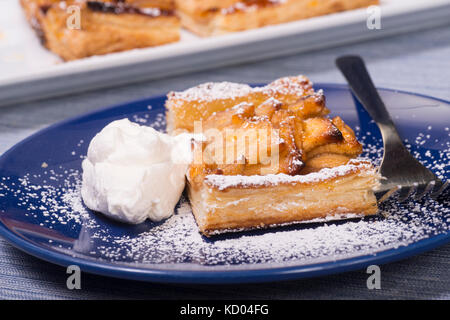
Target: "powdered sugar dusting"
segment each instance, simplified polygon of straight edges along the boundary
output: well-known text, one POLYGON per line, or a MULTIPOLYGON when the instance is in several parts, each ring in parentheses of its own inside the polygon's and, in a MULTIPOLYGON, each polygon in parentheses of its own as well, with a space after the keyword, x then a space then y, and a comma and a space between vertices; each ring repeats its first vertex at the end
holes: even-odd
POLYGON ((359 161, 351 160, 348 164, 332 168, 325 168, 318 172, 314 172, 306 175, 299 175, 293 176, 285 174, 279 174, 257 175, 247 176, 237 175, 233 176, 229 175, 207 175, 205 178, 205 183, 210 186, 219 190, 223 190, 234 187, 251 187, 272 186, 282 184, 310 183, 314 183, 334 178, 341 177, 359 170, 368 172, 366 174, 375 174, 375 171, 368 161, 359 161))
MULTIPOLYGON (((42 166, 42 161, 36 164, 34 171, 21 177, 7 176, 0 177, 0 210, 3 220, 16 225, 18 232, 33 231, 25 236, 37 238, 36 234, 43 234, 48 241, 45 245, 63 253, 91 259, 124 263, 153 265, 157 264, 159 268, 178 268, 203 269, 212 266, 235 269, 260 268, 264 265, 274 266, 294 264, 299 265, 376 253, 388 249, 401 247, 437 235, 449 234, 450 230, 450 198, 447 193, 439 202, 429 198, 399 204, 395 198, 381 205, 382 215, 335 222, 329 221, 282 227, 273 229, 221 235, 208 239, 199 233, 187 199, 182 198, 177 206, 175 215, 160 223, 147 222, 137 226, 119 224, 87 209, 84 205, 80 196, 81 174, 79 170, 81 161, 77 147, 86 146, 81 139, 73 148, 77 155, 71 155, 72 147, 68 152, 68 157, 74 161, 58 165, 46 160, 46 166, 42 166)), ((447 127, 444 138, 436 142, 432 132, 417 133, 417 137, 406 143, 412 154, 439 176, 444 178, 449 176, 448 160, 450 155, 450 131, 447 127), (435 144, 440 148, 421 150, 424 140, 435 144)), ((381 140, 368 132, 375 132, 373 128, 364 132, 357 126, 355 131, 364 145, 364 156, 375 162, 380 161, 382 153, 381 140)))
MULTIPOLYGON (((166 119, 164 113, 157 113, 154 119, 150 119, 149 115, 146 111, 141 114, 135 114, 128 119, 131 121, 137 123, 141 125, 146 125, 151 127, 158 131, 163 132, 165 132, 166 126, 166 119)), ((152 106, 148 106, 148 109, 151 110, 152 106)))
POLYGON ((248 95, 252 91, 251 87, 245 84, 241 84, 228 82, 208 82, 186 90, 181 92, 171 92, 167 95, 169 99, 173 99, 189 101, 195 101, 199 102, 212 101, 220 99, 233 99, 244 96, 248 95))
MULTIPOLYGON (((306 90, 312 90, 312 82, 302 75, 294 77, 283 77, 271 83, 266 86, 253 88, 246 84, 233 83, 229 82, 210 82, 199 85, 180 92, 170 92, 167 97, 171 100, 176 99, 174 100, 194 101, 199 103, 204 102, 209 102, 217 100, 234 99, 246 96, 252 93, 260 92, 269 96, 273 96, 278 94, 285 95, 291 94, 292 95, 302 96, 306 90)), ((319 90, 316 94, 320 96, 324 93, 319 90)))
MULTIPOLYGON (((264 87, 254 88, 255 92, 260 92, 273 96, 281 94, 282 95, 294 95, 301 96, 307 91, 312 89, 313 84, 306 76, 298 75, 300 76, 288 77, 283 77, 276 80, 264 87)), ((319 90, 315 93, 318 95, 323 95, 323 90, 319 90)))

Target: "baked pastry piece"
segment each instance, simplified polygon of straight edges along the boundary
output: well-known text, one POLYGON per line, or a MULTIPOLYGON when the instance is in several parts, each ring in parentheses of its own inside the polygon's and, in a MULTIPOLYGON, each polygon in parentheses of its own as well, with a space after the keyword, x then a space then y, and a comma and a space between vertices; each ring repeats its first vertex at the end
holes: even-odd
POLYGON ((179 40, 180 34, 180 23, 174 12, 174 6, 173 1, 165 0, 103 0, 99 1, 77 0, 60 1, 56 0, 20 0, 28 20, 39 36, 45 46, 65 60, 70 60, 132 49, 159 45, 179 40), (67 21, 71 14, 67 9, 71 4, 80 7, 80 15, 81 29, 72 29, 67 27, 67 21))
POLYGON ((378 4, 379 0, 222 0, 176 0, 177 12, 181 18, 183 27, 184 27, 202 36, 214 35, 256 28, 264 26, 297 20, 343 11, 364 7, 371 5, 378 4))
POLYGON ((182 92, 170 92, 166 103, 169 134, 185 131, 203 134, 203 141, 195 145, 193 162, 187 174, 189 199, 200 231, 206 235, 228 231, 271 226, 320 219, 333 219, 376 214, 378 205, 373 191, 378 185, 379 176, 369 161, 355 159, 363 149, 352 131, 340 117, 327 118, 329 111, 325 104, 325 98, 322 91, 314 91, 311 83, 305 76, 280 78, 264 87, 252 88, 246 85, 231 83, 206 83, 182 92))

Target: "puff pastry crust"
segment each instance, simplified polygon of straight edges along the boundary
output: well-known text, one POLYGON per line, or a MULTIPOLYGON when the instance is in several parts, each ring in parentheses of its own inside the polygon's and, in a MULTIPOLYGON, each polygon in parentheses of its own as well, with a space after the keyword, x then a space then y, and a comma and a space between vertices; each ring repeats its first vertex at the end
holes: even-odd
POLYGON ((223 1, 215 0, 176 0, 177 12, 181 19, 183 27, 188 29, 201 36, 209 36, 250 29, 323 15, 343 11, 364 7, 371 5, 378 4, 380 0, 227 0, 223 1))
POLYGON ((72 60, 92 56, 164 44, 179 40, 180 34, 180 20, 175 16, 173 1, 161 0, 104 0, 100 1, 78 0, 61 1, 57 0, 21 0, 27 19, 47 48, 58 55, 64 60, 72 60), (66 11, 71 4, 80 7, 81 29, 71 29, 67 27, 67 20, 71 14, 66 11))
POLYGON ((365 161, 353 161, 348 164, 304 175, 298 175, 292 176, 283 174, 260 176, 243 176, 207 175, 202 185, 193 185, 189 179, 188 193, 193 212, 200 230, 203 234, 208 236, 219 233, 277 226, 296 223, 325 221, 359 217, 376 214, 378 210, 375 197, 372 191, 378 184, 378 176, 371 164, 365 161))
POLYGON ((166 104, 169 133, 191 132, 202 133, 204 140, 196 144, 194 160, 187 174, 189 199, 200 231, 206 235, 236 230, 257 228, 322 219, 336 219, 374 214, 378 211, 377 202, 373 191, 378 185, 379 175, 369 161, 354 159, 362 152, 362 146, 357 140, 353 131, 340 117, 329 118, 322 90, 314 91, 312 84, 304 75, 279 79, 263 87, 252 88, 244 84, 228 83, 206 83, 182 92, 169 92, 166 104), (263 141, 267 151, 261 154, 263 141), (200 122, 200 132, 197 126, 200 122))

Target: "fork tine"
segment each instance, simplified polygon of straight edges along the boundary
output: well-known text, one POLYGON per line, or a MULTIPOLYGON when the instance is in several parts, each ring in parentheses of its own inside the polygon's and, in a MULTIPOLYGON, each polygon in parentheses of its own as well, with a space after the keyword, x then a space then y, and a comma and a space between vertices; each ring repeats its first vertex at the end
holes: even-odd
POLYGON ((401 189, 401 186, 396 186, 394 187, 386 192, 386 194, 385 192, 378 201, 380 203, 384 202, 385 201, 391 197, 393 195, 400 189, 401 189))
POLYGON ((402 187, 399 195, 398 200, 400 203, 405 202, 417 189, 417 184, 413 185, 415 186, 409 187, 402 187))
POLYGON ((444 184, 442 181, 438 181, 437 186, 438 187, 434 188, 438 190, 432 192, 431 196, 434 200, 435 199, 441 194, 442 194, 449 185, 449 181, 446 181, 444 184))
MULTIPOLYGON (((444 192, 448 185, 448 183, 443 184, 435 175, 415 158, 404 145, 396 127, 386 107, 378 93, 372 81, 362 58, 358 56, 351 55, 340 57, 336 59, 336 64, 347 80, 351 90, 361 104, 378 126, 382 134, 384 147, 383 158, 379 171, 386 179, 383 184, 385 188, 389 186, 396 185, 404 186, 399 197, 399 201, 404 201, 416 190, 414 199, 419 200, 431 192, 437 183, 438 185, 438 190, 431 194, 437 196, 444 192), (419 187, 410 187, 414 181, 419 183, 419 187)), ((389 198, 399 190, 399 188, 393 188, 382 195, 378 201, 382 202, 389 198)), ((381 190, 377 195, 378 196, 382 194, 381 190)))
POLYGON ((432 190, 435 184, 435 183, 434 179, 433 181, 430 181, 425 187, 420 190, 418 189, 416 194, 414 198, 415 200, 419 201, 427 194, 432 190))

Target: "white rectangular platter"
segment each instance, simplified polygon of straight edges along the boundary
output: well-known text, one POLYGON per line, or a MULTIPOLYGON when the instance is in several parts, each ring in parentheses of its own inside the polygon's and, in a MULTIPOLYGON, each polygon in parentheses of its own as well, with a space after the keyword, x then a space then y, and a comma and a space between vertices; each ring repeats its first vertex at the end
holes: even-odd
POLYGON ((27 23, 18 0, 0 0, 0 105, 7 105, 37 99, 151 79, 222 66, 279 56, 338 45, 365 39, 369 39, 441 25, 450 24, 450 0, 381 0, 381 29, 369 29, 366 24, 370 14, 366 9, 360 9, 268 27, 209 38, 199 38, 184 30, 181 41, 172 44, 93 57, 71 62, 64 62, 41 46, 37 37, 27 23))

